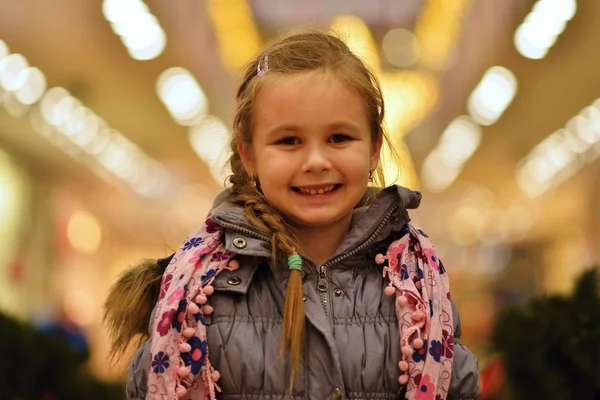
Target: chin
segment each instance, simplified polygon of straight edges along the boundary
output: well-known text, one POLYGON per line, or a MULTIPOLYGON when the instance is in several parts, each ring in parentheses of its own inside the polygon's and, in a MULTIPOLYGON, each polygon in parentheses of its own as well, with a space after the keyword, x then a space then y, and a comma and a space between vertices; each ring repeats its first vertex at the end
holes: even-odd
POLYGON ((293 215, 289 216, 289 218, 293 224, 301 228, 313 229, 321 227, 329 226, 338 222, 344 219, 345 214, 341 215, 330 215, 332 214, 325 215, 317 213, 312 214, 314 215, 293 215))

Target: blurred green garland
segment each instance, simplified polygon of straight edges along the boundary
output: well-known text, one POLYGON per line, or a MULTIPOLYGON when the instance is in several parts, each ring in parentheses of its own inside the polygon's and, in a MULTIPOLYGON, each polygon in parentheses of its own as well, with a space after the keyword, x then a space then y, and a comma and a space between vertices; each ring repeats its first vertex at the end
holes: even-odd
POLYGON ((496 351, 503 356, 506 376, 514 400, 526 399, 563 400, 589 400, 600 399, 600 282, 597 269, 591 269, 582 274, 578 279, 572 296, 550 296, 533 299, 524 306, 509 308, 500 313, 494 328, 492 341, 496 351))

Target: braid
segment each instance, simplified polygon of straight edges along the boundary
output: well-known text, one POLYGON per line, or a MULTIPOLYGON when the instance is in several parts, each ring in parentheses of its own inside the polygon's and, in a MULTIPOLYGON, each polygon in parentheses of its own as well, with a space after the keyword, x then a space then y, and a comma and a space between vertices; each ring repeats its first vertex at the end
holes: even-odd
MULTIPOLYGON (((262 194, 253 187, 235 182, 239 176, 232 176, 229 180, 233 183, 231 201, 244 207, 246 215, 249 221, 271 237, 272 268, 276 268, 277 250, 289 256, 299 251, 300 245, 291 228, 285 221, 279 212, 270 205, 262 194)), ((300 367, 305 338, 305 323, 302 276, 300 271, 291 269, 289 275, 285 298, 285 307, 283 324, 281 349, 282 353, 289 351, 292 362, 292 370, 289 387, 290 393, 294 386, 300 367)), ((242 175, 241 181, 250 179, 242 175)))

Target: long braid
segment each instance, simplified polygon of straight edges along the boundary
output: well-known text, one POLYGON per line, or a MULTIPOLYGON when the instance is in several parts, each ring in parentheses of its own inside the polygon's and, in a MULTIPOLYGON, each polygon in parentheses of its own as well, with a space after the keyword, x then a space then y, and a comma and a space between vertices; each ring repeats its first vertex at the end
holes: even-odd
MULTIPOLYGON (((300 246, 291 228, 284 220, 280 213, 269 204, 261 192, 247 184, 243 184, 232 177, 232 195, 230 199, 234 202, 244 207, 246 216, 250 222, 271 237, 272 268, 277 268, 277 250, 288 256, 300 251, 300 246)), ((292 363, 292 371, 289 386, 289 392, 293 390, 300 367, 305 338, 305 323, 302 276, 300 271, 292 269, 289 275, 285 298, 284 318, 282 332, 281 353, 289 352, 292 363)))

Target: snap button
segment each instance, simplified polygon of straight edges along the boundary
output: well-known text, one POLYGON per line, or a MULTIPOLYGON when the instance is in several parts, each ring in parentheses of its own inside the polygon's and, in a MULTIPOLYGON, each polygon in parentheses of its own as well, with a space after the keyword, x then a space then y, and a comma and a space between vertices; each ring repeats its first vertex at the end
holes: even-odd
POLYGON ((233 244, 236 248, 241 249, 245 248, 247 245, 247 243, 245 239, 241 237, 237 237, 233 240, 233 244))
POLYGON ((344 293, 343 290, 342 290, 338 288, 334 290, 334 294, 336 297, 340 297, 343 296, 344 293))
POLYGON ((306 302, 307 301, 307 297, 305 296, 303 296, 303 301, 306 302))
POLYGON ((227 281, 227 283, 233 286, 236 286, 240 284, 242 280, 237 276, 231 276, 227 281))
POLYGON ((340 389, 339 388, 335 388, 330 392, 329 399, 330 400, 341 400, 342 396, 342 393, 340 389))

